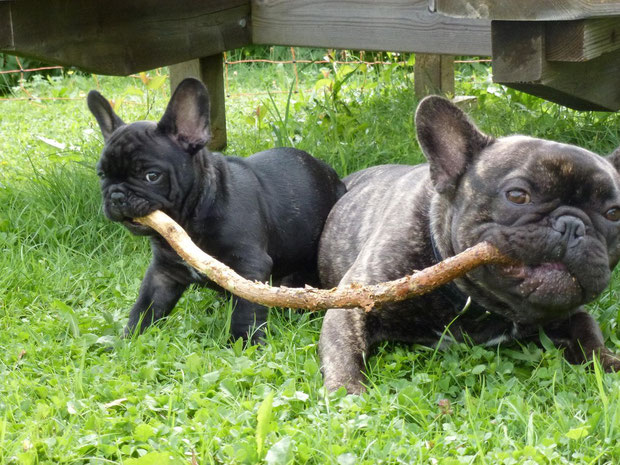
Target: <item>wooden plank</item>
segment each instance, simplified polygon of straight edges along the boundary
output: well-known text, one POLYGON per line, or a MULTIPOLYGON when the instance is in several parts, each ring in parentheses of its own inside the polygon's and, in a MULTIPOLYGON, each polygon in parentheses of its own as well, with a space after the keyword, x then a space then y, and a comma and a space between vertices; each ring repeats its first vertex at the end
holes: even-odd
POLYGON ((491 51, 489 22, 484 20, 466 20, 454 19, 432 14, 428 9, 428 0, 356 0, 344 1, 322 0, 252 0, 252 39, 254 43, 368 50, 382 50, 459 55, 489 55, 491 51))
POLYGON ((428 95, 435 94, 454 95, 454 57, 449 55, 423 54, 417 53, 415 57, 414 78, 414 91, 417 98, 420 99, 428 95))
POLYGON ((12 20, 11 7, 11 3, 5 2, 0 3, 0 49, 13 47, 12 20))
POLYGON ((547 60, 545 48, 546 22, 519 22, 493 21, 492 26, 493 48, 493 80, 508 86, 578 110, 590 110, 613 111, 620 109, 620 87, 617 83, 617 77, 620 73, 620 49, 585 62, 560 62, 547 60))
POLYGON ((65 65, 74 65, 89 71, 107 74, 123 75, 217 53, 250 43, 249 19, 250 9, 249 0, 218 0, 204 1, 182 0, 106 0, 50 0, 43 2, 39 0, 20 0, 11 3, 12 13, 12 46, 8 47, 2 43, 2 51, 36 58, 43 61, 65 65))
POLYGON ((610 16, 620 16, 620 0, 615 0, 428 0, 435 12, 451 17, 458 18, 497 20, 532 21, 551 21, 584 19, 588 18, 610 16))
POLYGON ((223 53, 170 66, 170 85, 172 90, 176 89, 177 85, 184 79, 188 77, 194 77, 201 80, 206 86, 208 90, 210 99, 210 123, 211 139, 209 145, 209 150, 220 150, 224 149, 227 143, 225 108, 225 86, 223 72, 223 53))
POLYGON ((620 18, 603 18, 601 19, 593 19, 573 21, 559 21, 546 24, 546 58, 550 61, 586 61, 597 57, 605 53, 611 52, 620 48, 620 18))

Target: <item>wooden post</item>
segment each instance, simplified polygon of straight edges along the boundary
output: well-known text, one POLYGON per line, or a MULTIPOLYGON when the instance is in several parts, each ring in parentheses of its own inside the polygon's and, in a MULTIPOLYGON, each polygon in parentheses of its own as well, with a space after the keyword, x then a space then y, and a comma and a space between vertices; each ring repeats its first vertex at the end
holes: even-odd
POLYGON ((414 88, 416 97, 419 99, 431 94, 454 94, 454 57, 449 55, 442 55, 417 53, 415 57, 414 78, 414 88))
POLYGON ((212 136, 209 146, 209 150, 222 150, 227 145, 225 106, 225 86, 223 74, 223 53, 214 55, 169 66, 171 90, 174 90, 183 79, 189 77, 194 77, 201 80, 206 86, 209 92, 210 102, 210 128, 212 136))

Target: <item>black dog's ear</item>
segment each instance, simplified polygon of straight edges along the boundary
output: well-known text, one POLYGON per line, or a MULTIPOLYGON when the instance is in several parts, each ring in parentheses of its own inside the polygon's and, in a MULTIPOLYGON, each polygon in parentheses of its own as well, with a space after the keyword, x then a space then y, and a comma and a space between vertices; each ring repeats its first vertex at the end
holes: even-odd
POLYGON ((108 100, 101 94, 98 91, 92 90, 88 93, 87 100, 88 108, 95 117, 100 127, 103 137, 106 142, 114 131, 119 127, 125 124, 116 114, 112 108, 108 100))
POLYGON ((158 129, 173 139, 189 153, 193 154, 205 146, 209 139, 209 99, 206 87, 201 81, 193 78, 186 78, 178 85, 172 96, 165 112, 158 124, 158 129))
POLYGON ((482 133, 463 111, 448 100, 437 96, 429 96, 421 101, 416 112, 415 120, 419 144, 429 162, 431 177, 437 191, 441 193, 451 194, 457 186, 458 180, 474 157, 485 147, 493 142, 493 138, 482 133))
POLYGON ((616 170, 616 171, 620 172, 620 147, 613 152, 605 158, 613 165, 613 166, 616 170))

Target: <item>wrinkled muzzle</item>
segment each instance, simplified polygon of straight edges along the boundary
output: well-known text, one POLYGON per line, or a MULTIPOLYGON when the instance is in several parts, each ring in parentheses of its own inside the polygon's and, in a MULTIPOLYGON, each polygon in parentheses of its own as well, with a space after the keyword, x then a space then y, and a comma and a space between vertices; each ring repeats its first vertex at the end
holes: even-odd
POLYGON ((147 199, 138 196, 132 191, 121 186, 108 189, 104 194, 104 212, 109 219, 113 221, 122 221, 139 217, 144 216, 156 209, 147 199))
POLYGON ((104 190, 103 194, 104 198, 103 207, 103 211, 107 218, 113 221, 122 223, 131 232, 136 235, 146 235, 152 233, 151 229, 143 225, 134 222, 133 219, 145 216, 155 210, 159 209, 159 207, 143 197, 138 196, 137 194, 121 185, 117 185, 104 190))
POLYGON ((607 250, 605 244, 594 235, 592 226, 577 215, 560 215, 548 219, 546 227, 539 224, 530 224, 518 227, 506 227, 498 226, 487 232, 482 240, 488 240, 504 253, 518 261, 517 265, 487 267, 481 279, 482 284, 507 303, 517 313, 512 318, 526 322, 540 322, 560 317, 566 312, 595 299, 607 287, 611 275, 607 250))

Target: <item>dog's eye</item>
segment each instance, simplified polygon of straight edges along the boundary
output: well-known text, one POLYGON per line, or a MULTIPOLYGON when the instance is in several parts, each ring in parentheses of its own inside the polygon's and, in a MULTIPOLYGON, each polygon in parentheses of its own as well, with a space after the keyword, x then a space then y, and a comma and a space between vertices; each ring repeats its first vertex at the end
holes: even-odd
POLYGON ((531 199, 529 193, 521 189, 511 189, 505 193, 507 200, 515 204, 519 204, 520 205, 530 203, 531 199))
POLYGON ((608 210, 605 214, 605 218, 610 221, 617 222, 615 221, 620 221, 620 207, 613 207, 608 210))
POLYGON ((147 174, 146 172, 145 178, 147 182, 152 183, 156 182, 160 177, 161 176, 160 173, 154 172, 148 172, 147 174))
POLYGON ((101 180, 105 179, 105 173, 103 171, 99 171, 98 170, 97 175, 101 180))

